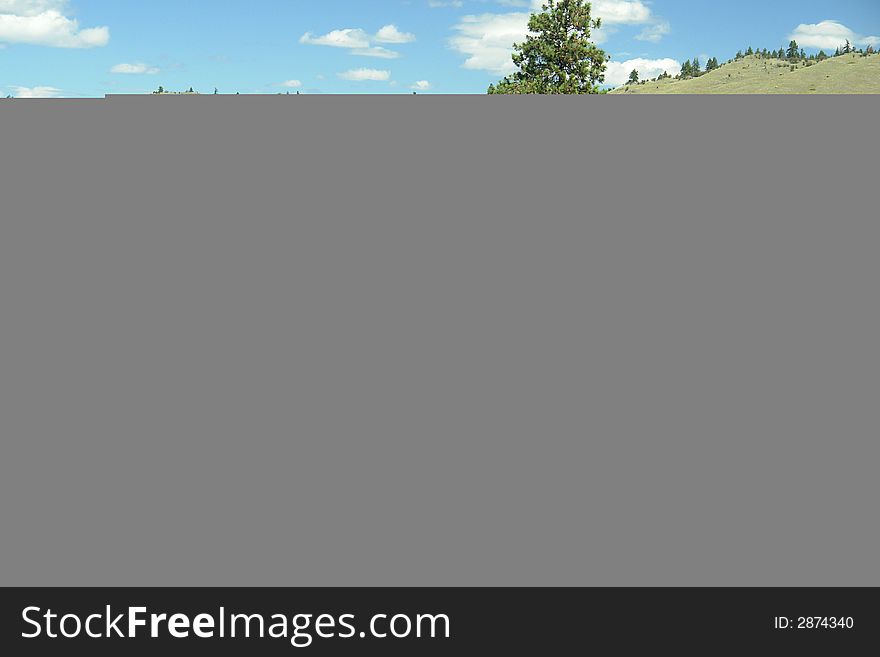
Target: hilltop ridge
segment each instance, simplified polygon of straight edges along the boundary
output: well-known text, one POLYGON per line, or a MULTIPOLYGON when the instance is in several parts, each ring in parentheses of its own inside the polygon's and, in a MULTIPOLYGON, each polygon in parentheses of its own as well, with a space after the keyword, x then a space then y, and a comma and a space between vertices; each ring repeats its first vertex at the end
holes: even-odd
POLYGON ((718 68, 694 78, 676 79, 671 77, 625 85, 609 92, 613 94, 870 94, 880 94, 880 54, 876 53, 865 56, 858 53, 851 53, 815 62, 799 61, 795 63, 782 59, 761 57, 749 55, 723 64, 718 68))

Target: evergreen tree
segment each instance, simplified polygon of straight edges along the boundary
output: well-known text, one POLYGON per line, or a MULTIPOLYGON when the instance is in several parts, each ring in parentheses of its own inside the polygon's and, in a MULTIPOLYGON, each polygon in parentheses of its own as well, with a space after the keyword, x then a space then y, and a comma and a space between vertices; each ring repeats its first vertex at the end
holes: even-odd
POLYGON ((804 49, 801 49, 800 52, 800 58, 802 59, 806 59, 807 57, 804 49))
POLYGON ((817 56, 817 60, 819 61, 823 61, 828 58, 827 54, 823 51, 825 50, 820 50, 817 56))
POLYGON ((629 79, 627 84, 637 84, 639 81, 639 75, 638 71, 634 69, 629 75, 629 79))
POLYGON ((686 60, 682 65, 681 70, 681 78, 689 78, 693 76, 693 72, 692 63, 686 60))
POLYGON ((796 41, 792 40, 790 43, 786 54, 787 54, 788 59, 795 59, 798 57, 800 50, 798 45, 796 41))
POLYGON ((743 58, 743 54, 741 50, 736 52, 735 59, 738 60, 739 60, 743 58))
POLYGON ((498 83, 489 87, 489 94, 595 94, 600 92, 599 85, 603 82, 608 56, 590 40, 592 30, 601 27, 601 19, 591 17, 591 3, 584 0, 546 0, 541 12, 531 14, 528 25, 529 33, 524 43, 515 44, 512 59, 518 70, 498 83))
POLYGON ((751 46, 747 49, 746 53, 746 56, 750 56, 754 54, 753 48, 751 46))
POLYGON ((851 44, 849 40, 846 40, 845 46, 843 50, 844 55, 845 54, 849 54, 852 52, 852 48, 851 44))
POLYGON ((696 77, 700 75, 702 68, 700 63, 699 58, 695 57, 692 63, 692 74, 696 77))

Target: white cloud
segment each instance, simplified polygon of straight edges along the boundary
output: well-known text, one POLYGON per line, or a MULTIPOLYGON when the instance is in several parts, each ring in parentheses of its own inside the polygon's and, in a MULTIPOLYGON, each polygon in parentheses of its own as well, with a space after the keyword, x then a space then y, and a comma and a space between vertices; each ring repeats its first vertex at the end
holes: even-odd
POLYGON ((288 88, 298 88, 302 87, 302 81, 293 79, 295 80, 288 80, 280 84, 280 86, 288 88))
POLYGON ((800 24, 789 36, 789 40, 796 40, 800 46, 804 47, 833 50, 844 45, 847 40, 853 45, 875 45, 880 43, 880 37, 872 36, 865 37, 858 34, 848 27, 835 20, 825 20, 815 24, 800 24))
POLYGON ((351 55, 388 59, 397 59, 401 54, 377 44, 405 44, 417 40, 414 34, 402 32, 393 24, 388 24, 379 29, 375 35, 368 34, 365 30, 358 28, 349 28, 334 30, 326 34, 317 36, 309 32, 305 33, 299 40, 301 44, 333 47, 349 49, 351 55))
POLYGON ((346 71, 337 75, 342 79, 352 81, 386 81, 390 80, 391 72, 387 70, 380 70, 363 68, 346 71))
MULTIPOLYGON (((593 15, 602 19, 603 23, 610 24, 629 24, 633 25, 649 23, 653 20, 651 9, 641 0, 593 0, 593 15)), ((539 4, 538 0, 534 1, 539 4)))
POLYGON ((356 48, 368 48, 370 45, 370 39, 366 32, 360 29, 349 28, 332 31, 322 36, 315 36, 308 32, 303 35, 300 39, 300 43, 304 44, 315 45, 353 49, 356 48))
POLYGON ((660 20, 655 23, 644 28, 639 34, 634 37, 637 40, 655 43, 659 42, 662 38, 670 33, 671 29, 670 23, 664 20, 660 20))
POLYGON ((380 58, 387 59, 395 59, 400 57, 400 53, 385 48, 380 46, 374 46, 367 48, 360 48, 352 50, 351 54, 361 56, 380 58))
POLYGON ((678 75, 682 69, 679 62, 671 58, 655 59, 634 58, 623 62, 608 62, 605 77, 605 84, 616 87, 626 83, 632 70, 638 70, 641 79, 649 79, 654 78, 665 72, 673 76, 678 75))
POLYGON ((395 25, 390 24, 381 28, 374 37, 374 40, 379 43, 396 44, 410 43, 416 40, 415 34, 400 32, 395 25))
POLYGON ((55 98, 61 96, 61 90, 50 86, 25 87, 19 86, 14 86, 12 89, 16 98, 55 98))
POLYGON ((110 69, 110 73, 123 74, 156 74, 160 72, 159 68, 150 66, 143 63, 122 63, 114 66, 110 69))
POLYGON ((523 41, 528 32, 527 26, 529 15, 523 11, 503 14, 494 14, 470 15, 462 17, 459 23, 454 26, 457 34, 450 39, 450 47, 468 57, 462 66, 467 69, 484 70, 497 75, 506 75, 514 71, 515 67, 511 59, 514 44, 523 41))
POLYGON ((63 48, 87 48, 104 46, 109 42, 110 34, 108 27, 80 28, 78 20, 68 17, 68 0, 0 0, 0 42, 29 44, 63 48))
POLYGON ((429 81, 425 80, 421 80, 414 83, 410 88, 417 91, 426 91, 431 90, 432 86, 429 81))

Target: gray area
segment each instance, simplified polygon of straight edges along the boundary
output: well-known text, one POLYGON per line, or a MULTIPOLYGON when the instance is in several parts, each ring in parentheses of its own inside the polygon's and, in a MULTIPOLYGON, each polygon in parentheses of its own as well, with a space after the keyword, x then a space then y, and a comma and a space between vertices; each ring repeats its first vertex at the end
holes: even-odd
POLYGON ((878 585, 880 422, 880 221, 880 141, 876 103, 860 98, 671 98, 303 97, 158 97, 0 102, 0 585, 878 585))

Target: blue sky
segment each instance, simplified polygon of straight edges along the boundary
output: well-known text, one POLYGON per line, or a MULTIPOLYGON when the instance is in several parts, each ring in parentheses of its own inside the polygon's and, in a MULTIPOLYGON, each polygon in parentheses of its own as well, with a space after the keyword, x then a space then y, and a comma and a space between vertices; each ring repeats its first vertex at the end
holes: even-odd
MULTIPOLYGON (((510 71, 510 45, 522 39, 529 10, 541 0, 207 0, 0 0, 0 94, 17 96, 100 97, 107 93, 144 93, 163 85, 166 89, 230 93, 412 93, 484 93, 488 85, 510 71)), ((633 67, 652 77, 664 69, 676 73, 679 62, 698 56, 728 59, 745 46, 780 48, 793 36, 811 53, 849 38, 860 46, 880 46, 880 0, 594 0, 594 13, 604 18, 605 26, 595 38, 612 57, 608 81, 621 84, 633 67)))

